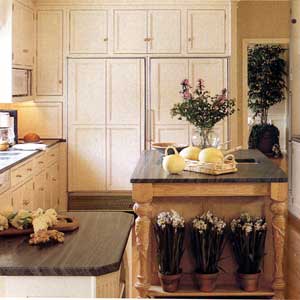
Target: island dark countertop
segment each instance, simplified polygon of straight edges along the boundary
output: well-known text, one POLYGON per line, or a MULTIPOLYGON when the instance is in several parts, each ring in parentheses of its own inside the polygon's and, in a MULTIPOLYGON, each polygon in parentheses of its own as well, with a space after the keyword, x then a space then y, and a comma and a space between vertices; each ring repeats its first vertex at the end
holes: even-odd
POLYGON ((195 173, 195 172, 184 171, 180 174, 171 175, 165 172, 162 167, 162 156, 157 150, 152 150, 143 152, 131 178, 131 183, 207 183, 246 182, 255 182, 259 183, 268 182, 287 182, 288 180, 287 175, 282 170, 263 154, 257 150, 241 150, 234 153, 236 159, 254 158, 257 163, 255 164, 238 164, 238 172, 230 174, 218 175, 218 176, 195 173))
POLYGON ((0 238, 0 275, 29 276, 97 276, 113 272, 119 269, 123 254, 131 228, 134 222, 134 215, 120 212, 73 212, 68 215, 75 216, 79 219, 80 227, 77 231, 70 233, 65 233, 65 242, 47 247, 32 246, 28 244, 28 236, 12 237, 4 237, 0 238))

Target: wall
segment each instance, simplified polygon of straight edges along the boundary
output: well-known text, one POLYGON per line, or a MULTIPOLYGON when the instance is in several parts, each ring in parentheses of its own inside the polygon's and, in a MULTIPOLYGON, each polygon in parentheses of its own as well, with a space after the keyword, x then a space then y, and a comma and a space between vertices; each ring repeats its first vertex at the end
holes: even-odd
MULTIPOLYGON (((242 104, 243 86, 242 87, 243 79, 242 73, 243 61, 242 59, 243 55, 243 39, 268 39, 289 38, 289 23, 290 5, 288 1, 242 1, 238 3, 237 18, 237 89, 238 109, 239 107, 238 116, 238 124, 246 124, 242 117, 244 113, 242 104)), ((238 126, 238 143, 242 145, 243 135, 243 126, 238 126)))

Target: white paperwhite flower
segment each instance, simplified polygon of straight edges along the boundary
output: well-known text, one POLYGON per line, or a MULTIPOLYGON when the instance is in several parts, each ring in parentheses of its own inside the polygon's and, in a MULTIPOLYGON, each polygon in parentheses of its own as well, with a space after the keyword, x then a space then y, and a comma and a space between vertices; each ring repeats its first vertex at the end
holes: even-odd
POLYGON ((246 223, 242 226, 242 230, 245 230, 246 234, 250 233, 251 231, 252 233, 253 227, 253 223, 246 223))
POLYGON ((160 228, 166 228, 164 227, 168 224, 170 224, 175 228, 184 227, 184 218, 179 215, 175 210, 171 210, 171 212, 162 212, 158 214, 156 222, 157 222, 158 226, 162 227, 160 228))

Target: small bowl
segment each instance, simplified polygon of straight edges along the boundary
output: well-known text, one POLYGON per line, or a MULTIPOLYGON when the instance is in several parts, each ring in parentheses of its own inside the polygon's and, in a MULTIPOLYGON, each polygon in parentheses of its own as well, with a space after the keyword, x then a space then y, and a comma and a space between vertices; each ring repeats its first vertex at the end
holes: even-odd
POLYGON ((160 153, 165 154, 165 151, 167 147, 171 146, 175 147, 178 152, 178 153, 183 149, 189 146, 187 145, 181 144, 177 144, 173 142, 164 142, 162 143, 152 143, 152 148, 160 152, 160 153))

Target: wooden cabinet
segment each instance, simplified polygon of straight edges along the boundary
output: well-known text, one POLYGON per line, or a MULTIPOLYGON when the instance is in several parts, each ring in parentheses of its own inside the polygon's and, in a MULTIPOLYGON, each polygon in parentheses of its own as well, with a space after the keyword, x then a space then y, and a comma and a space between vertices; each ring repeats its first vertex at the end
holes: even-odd
MULTIPOLYGON (((220 93, 222 89, 227 87, 227 64, 226 59, 184 59, 179 58, 175 59, 151 59, 151 109, 149 113, 149 118, 150 124, 148 123, 151 130, 150 141, 160 142, 165 141, 174 142, 182 144, 190 144, 193 127, 184 120, 178 120, 179 117, 171 118, 170 111, 174 104, 180 101, 181 97, 179 93, 181 80, 188 78, 190 82, 194 89, 200 77, 205 80, 205 88, 210 91, 212 95, 220 93)), ((226 138, 227 128, 225 120, 216 125, 216 129, 222 141, 226 138)))
POLYGON ((57 162, 48 167, 46 175, 47 184, 46 187, 47 187, 46 202, 48 206, 57 210, 59 206, 59 194, 58 175, 58 166, 57 162))
POLYGON ((91 53, 95 54, 100 53, 107 53, 108 35, 108 27, 107 10, 71 10, 70 13, 70 50, 69 48, 70 53, 91 53))
POLYGON ((47 186, 47 177, 46 170, 41 171, 41 172, 34 176, 34 203, 33 208, 35 209, 40 208, 45 209, 50 207, 50 206, 47 202, 47 193, 48 195, 47 186))
POLYGON ((151 53, 163 53, 167 54, 180 53, 181 51, 181 10, 150 10, 149 13, 149 25, 148 36, 149 40, 148 43, 149 47, 148 52, 151 53))
POLYGON ((13 8, 13 64, 15 65, 28 66, 32 67, 34 62, 34 14, 32 9, 24 5, 17 1, 14 1, 13 8))
POLYGON ((74 59, 69 62, 69 80, 68 84, 69 104, 69 115, 68 119, 69 141, 68 153, 69 161, 68 167, 69 181, 69 191, 93 191, 124 190, 130 188, 129 177, 141 151, 142 131, 142 108, 144 104, 144 61, 140 59, 74 59), (89 89, 85 89, 88 83, 89 89))
POLYGON ((114 13, 114 53, 146 53, 148 45, 147 44, 147 10, 115 10, 114 13))
POLYGON ((33 179, 30 179, 14 190, 12 192, 12 196, 13 208, 16 210, 23 209, 28 210, 32 210, 34 207, 34 188, 33 179))
POLYGON ((3 208, 7 208, 12 207, 12 198, 11 191, 7 191, 3 193, 0 196, 0 207, 3 208))
POLYGON ((181 10, 117 10, 114 13, 114 53, 180 53, 181 51, 181 10))
POLYGON ((225 53, 226 49, 227 30, 226 17, 226 9, 200 9, 198 10, 188 10, 188 53, 198 53, 217 54, 221 54, 225 53))
POLYGON ((39 10, 37 13, 37 81, 37 96, 58 96, 63 94, 63 10, 39 10))

